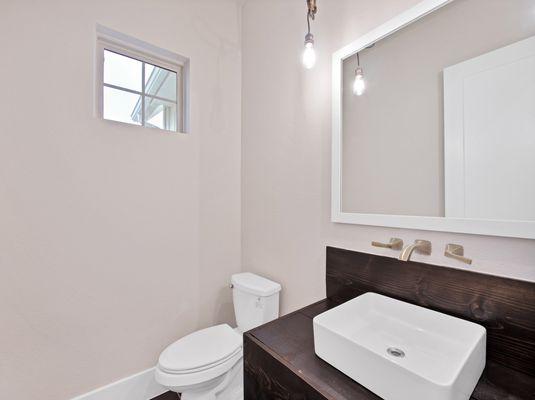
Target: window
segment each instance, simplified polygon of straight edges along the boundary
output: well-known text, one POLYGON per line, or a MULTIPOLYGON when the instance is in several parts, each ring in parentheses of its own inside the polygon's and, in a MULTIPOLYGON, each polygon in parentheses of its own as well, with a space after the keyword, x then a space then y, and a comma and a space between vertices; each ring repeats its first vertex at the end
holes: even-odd
POLYGON ((188 61, 179 56, 102 27, 96 27, 99 34, 97 50, 98 70, 97 88, 99 113, 103 119, 117 121, 135 125, 172 131, 186 132, 186 126, 185 103, 187 99, 183 90, 184 84, 184 71, 188 61))

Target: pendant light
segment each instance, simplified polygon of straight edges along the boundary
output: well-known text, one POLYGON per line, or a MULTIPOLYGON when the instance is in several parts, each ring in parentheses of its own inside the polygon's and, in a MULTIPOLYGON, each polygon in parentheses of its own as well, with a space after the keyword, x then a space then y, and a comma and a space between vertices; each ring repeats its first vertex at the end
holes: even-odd
POLYGON ((359 53, 356 54, 357 58, 357 67, 355 71, 355 79, 353 85, 353 91, 355 95, 360 96, 364 93, 366 88, 366 84, 364 79, 363 70, 361 66, 360 65, 359 53))
POLYGON ((304 49, 302 57, 302 61, 305 68, 309 69, 313 68, 316 62, 316 55, 314 47, 314 37, 310 31, 310 19, 314 20, 317 11, 316 0, 307 0, 307 23, 308 31, 305 37, 304 45, 304 49))

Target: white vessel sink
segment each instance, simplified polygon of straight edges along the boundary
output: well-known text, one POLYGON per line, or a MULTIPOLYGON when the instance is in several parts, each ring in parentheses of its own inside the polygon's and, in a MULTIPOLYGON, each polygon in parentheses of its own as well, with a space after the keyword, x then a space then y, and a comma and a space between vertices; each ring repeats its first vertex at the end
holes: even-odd
POLYGON ((450 400, 469 400, 485 366, 486 348, 486 330, 480 325, 374 293, 367 293, 316 316, 313 321, 315 353, 336 368, 385 400, 410 400, 417 399, 450 400))

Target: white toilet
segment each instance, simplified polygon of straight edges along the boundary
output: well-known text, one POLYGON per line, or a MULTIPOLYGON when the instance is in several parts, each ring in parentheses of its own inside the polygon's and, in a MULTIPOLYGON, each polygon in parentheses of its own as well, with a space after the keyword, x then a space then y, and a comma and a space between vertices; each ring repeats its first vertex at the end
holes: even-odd
POLYGON ((227 324, 218 325, 197 331, 178 340, 169 346, 161 353, 155 373, 155 378, 157 382, 175 392, 181 393, 181 400, 243 400, 243 366, 242 333, 277 318, 279 314, 279 300, 280 284, 251 273, 232 274, 231 283, 235 314, 238 327, 234 330, 227 324))

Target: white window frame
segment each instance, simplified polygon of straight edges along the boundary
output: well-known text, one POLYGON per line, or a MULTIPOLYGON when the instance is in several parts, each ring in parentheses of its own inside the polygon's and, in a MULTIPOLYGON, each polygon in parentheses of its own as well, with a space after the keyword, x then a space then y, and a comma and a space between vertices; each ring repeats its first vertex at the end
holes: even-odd
MULTIPOLYGON (((189 133, 189 59, 185 57, 142 41, 132 37, 99 25, 97 25, 95 56, 96 61, 95 76, 95 105, 96 115, 101 119, 108 121, 104 116, 104 104, 103 99, 104 87, 108 87, 139 95, 142 102, 142 127, 145 127, 145 98, 148 97, 170 102, 168 99, 145 93, 145 68, 142 68, 142 88, 141 92, 115 85, 104 83, 104 51, 106 50, 177 73, 176 99, 176 133, 189 133)), ((175 131, 161 129, 165 132, 175 132, 175 131)))

